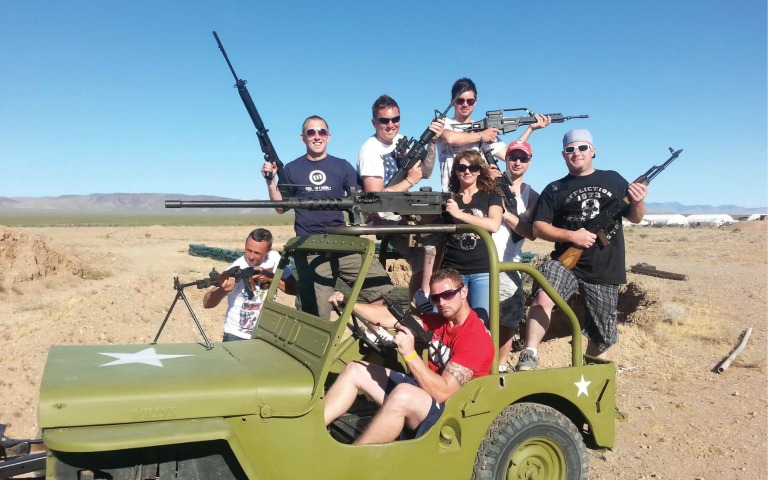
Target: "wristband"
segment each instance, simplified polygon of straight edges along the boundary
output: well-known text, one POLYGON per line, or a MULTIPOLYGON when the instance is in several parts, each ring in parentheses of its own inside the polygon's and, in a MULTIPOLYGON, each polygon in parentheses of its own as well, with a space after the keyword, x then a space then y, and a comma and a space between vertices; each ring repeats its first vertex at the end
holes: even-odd
POLYGON ((408 355, 409 356, 404 357, 404 360, 406 363, 411 361, 412 360, 417 357, 417 355, 416 351, 415 351, 408 355))

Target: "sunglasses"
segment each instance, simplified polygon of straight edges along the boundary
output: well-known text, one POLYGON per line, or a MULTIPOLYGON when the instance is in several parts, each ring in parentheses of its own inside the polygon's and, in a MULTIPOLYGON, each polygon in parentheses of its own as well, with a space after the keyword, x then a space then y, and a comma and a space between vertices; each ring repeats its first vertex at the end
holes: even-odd
POLYGON ((313 136, 327 137, 329 132, 325 129, 307 129, 305 133, 306 138, 307 137, 315 137, 313 136))
POLYGON ((481 166, 476 164, 471 165, 459 164, 456 167, 457 172, 463 173, 467 171, 468 170, 472 173, 476 173, 480 171, 481 170, 481 166))
POLYGON ((573 146, 569 146, 564 148, 564 152, 567 153, 574 153, 578 148, 578 151, 583 152, 588 151, 591 147, 591 146, 587 144, 582 144, 584 145, 573 146))
POLYGON ((531 159, 531 157, 525 156, 508 156, 507 155, 506 160, 511 162, 518 161, 522 163, 528 163, 531 159))
POLYGON ((465 99, 463 98, 459 98, 455 101, 456 105, 464 105, 465 101, 468 106, 472 106, 476 103, 476 99, 475 98, 465 99))
POLYGON ((441 299, 448 301, 452 300, 458 292, 462 291, 463 285, 453 290, 447 290, 437 294, 433 294, 429 296, 430 302, 434 304, 438 304, 441 299))
POLYGON ((380 117, 376 119, 378 123, 382 125, 386 125, 390 123, 399 123, 400 121, 400 116, 396 116, 391 118, 380 117))

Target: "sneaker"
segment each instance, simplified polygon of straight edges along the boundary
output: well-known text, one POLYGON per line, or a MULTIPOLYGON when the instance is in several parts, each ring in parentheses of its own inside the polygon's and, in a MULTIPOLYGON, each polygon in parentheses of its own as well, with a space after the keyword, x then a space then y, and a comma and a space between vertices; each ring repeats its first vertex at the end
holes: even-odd
POLYGON ((538 365, 538 359, 529 349, 525 349, 520 353, 519 360, 515 368, 516 371, 529 371, 536 370, 538 365))
POLYGON ((366 336, 371 342, 375 344, 379 344, 386 347, 394 345, 393 337, 386 329, 379 327, 377 330, 376 334, 370 331, 366 331, 366 336))
POLYGON ((433 313, 433 304, 429 300, 427 296, 423 290, 419 288, 415 293, 412 300, 414 305, 420 312, 427 313, 433 313))

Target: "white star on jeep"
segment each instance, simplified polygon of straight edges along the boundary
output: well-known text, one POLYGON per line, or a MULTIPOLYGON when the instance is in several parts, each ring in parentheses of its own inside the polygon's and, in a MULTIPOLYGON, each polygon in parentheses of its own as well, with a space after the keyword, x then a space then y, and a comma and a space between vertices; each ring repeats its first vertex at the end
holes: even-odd
POLYGON ((99 366, 109 366, 125 364, 138 363, 155 366, 163 367, 161 360, 181 357, 192 356, 194 355, 171 355, 157 354, 154 348, 152 347, 135 353, 99 353, 99 354, 116 358, 119 359, 99 366))
POLYGON ((576 382, 574 383, 578 388, 577 397, 581 395, 582 393, 586 396, 589 396, 588 393, 587 387, 591 384, 591 381, 585 381, 583 374, 582 374, 580 382, 576 382))

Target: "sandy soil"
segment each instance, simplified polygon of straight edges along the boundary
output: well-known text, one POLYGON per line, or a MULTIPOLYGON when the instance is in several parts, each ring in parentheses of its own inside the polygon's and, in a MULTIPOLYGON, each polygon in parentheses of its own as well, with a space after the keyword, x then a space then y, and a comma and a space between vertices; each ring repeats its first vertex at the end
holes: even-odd
MULTIPOLYGON (((620 342, 610 352, 618 368, 618 404, 629 420, 617 423, 617 447, 611 452, 590 452, 592 479, 639 478, 675 479, 766 478, 767 424, 766 329, 768 245, 766 222, 748 222, 724 229, 628 229, 628 266, 645 261, 661 270, 688 275, 688 281, 676 281, 629 273, 629 283, 619 305, 623 313, 620 342), (712 371, 739 342, 740 336, 747 327, 754 327, 746 349, 724 374, 712 371)), ((175 296, 172 280, 177 276, 182 283, 204 278, 213 266, 220 270, 227 264, 187 254, 188 243, 199 243, 230 249, 240 249, 246 232, 242 227, 69 227, 0 229, 0 348, 2 352, 0 422, 7 424, 10 437, 34 437, 38 386, 49 345, 62 344, 146 343, 152 341, 175 296)), ((175 308, 159 342, 196 342, 202 339, 182 302, 175 308)), ((207 335, 215 342, 221 338, 225 304, 209 311, 200 308, 203 292, 189 287, 185 291, 207 335)), ((544 343, 541 355, 543 367, 556 365, 570 358, 566 337, 544 343)), ((280 245, 293 233, 289 227, 275 227, 276 245, 280 245)), ((537 253, 549 252, 550 245, 540 241, 529 243, 527 250, 537 253)))

